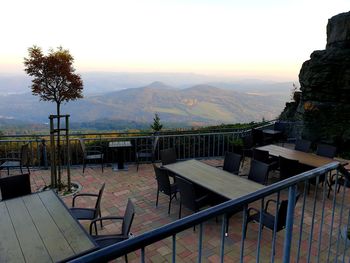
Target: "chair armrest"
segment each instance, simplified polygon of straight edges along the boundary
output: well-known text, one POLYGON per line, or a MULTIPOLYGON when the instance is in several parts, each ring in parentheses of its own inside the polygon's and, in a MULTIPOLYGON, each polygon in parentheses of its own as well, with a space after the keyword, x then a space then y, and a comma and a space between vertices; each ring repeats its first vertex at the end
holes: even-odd
POLYGON ((75 205, 75 199, 78 197, 87 196, 94 197, 98 197, 98 194, 86 193, 80 193, 75 195, 74 194, 72 201, 72 207, 76 206, 75 205))
MULTIPOLYGON (((123 220, 124 218, 125 217, 115 216, 107 216, 105 217, 100 217, 95 219, 90 222, 90 224, 89 231, 91 236, 92 234, 92 226, 96 224, 98 222, 102 222, 106 220, 123 220)), ((96 234, 98 234, 97 232, 96 234)))
POLYGON ((277 201, 273 199, 269 199, 266 203, 265 207, 264 211, 265 209, 265 213, 266 212, 270 203, 270 202, 277 203, 277 201))
POLYGON ((250 214, 251 211, 255 211, 255 212, 259 213, 261 212, 257 209, 253 207, 249 207, 251 208, 248 208, 247 213, 247 217, 248 217, 252 216, 250 214))

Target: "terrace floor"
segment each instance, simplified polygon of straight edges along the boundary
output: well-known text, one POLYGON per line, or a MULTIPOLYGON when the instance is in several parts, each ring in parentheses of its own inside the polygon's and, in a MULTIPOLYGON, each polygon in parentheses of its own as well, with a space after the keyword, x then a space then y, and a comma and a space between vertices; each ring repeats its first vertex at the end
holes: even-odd
MULTIPOLYGON (((79 182, 83 187, 82 192, 97 192, 104 181, 106 185, 101 204, 103 216, 112 215, 123 215, 128 198, 135 202, 136 212, 131 231, 135 236, 177 220, 179 207, 179 200, 173 200, 170 216, 167 213, 168 197, 160 193, 159 206, 155 207, 157 185, 152 165, 148 164, 141 164, 137 173, 135 165, 129 165, 129 170, 120 172, 112 171, 111 167, 105 167, 103 174, 99 165, 88 166, 83 175, 81 167, 73 167, 71 171, 72 181, 79 182)), ((334 258, 336 237, 329 238, 333 196, 332 191, 330 200, 326 198, 325 209, 321 208, 322 194, 322 189, 318 188, 315 222, 311 244, 311 262, 317 262, 318 239, 322 238, 319 262, 326 262, 329 244, 331 239, 331 250, 330 259, 334 258), (323 234, 319 237, 320 219, 324 210, 324 217, 323 234)), ((207 221, 204 225, 202 262, 219 262, 220 248, 221 218, 217 221, 214 219, 207 221)), ((177 234, 176 239, 176 262, 196 262, 198 254, 198 230, 194 231, 192 228, 177 234)), ((231 218, 228 236, 225 241, 225 262, 238 262, 240 255, 242 220, 242 213, 238 213, 231 218)), ((313 202, 315 191, 313 185, 306 199, 306 206, 301 241, 300 262, 307 262, 307 249, 309 245, 309 234, 311 230, 313 202)), ((146 247, 146 262, 171 262, 172 254, 172 240, 169 238, 146 247)), ((258 224, 250 223, 248 227, 247 237, 245 241, 244 262, 256 262, 258 231, 258 224)), ((270 262, 272 237, 270 229, 264 229, 262 233, 260 262, 270 262)), ((39 190, 42 186, 50 184, 50 170, 34 170, 31 175, 33 191, 39 190)), ((296 262, 297 246, 299 238, 299 228, 302 203, 300 198, 296 207, 295 230, 293 234, 292 262, 296 262)), ((284 230, 277 233, 275 262, 282 262, 284 230)), ((129 262, 140 262, 140 251, 128 254, 129 262)), ((106 224, 101 232, 113 232, 121 226, 114 224, 106 224)), ((211 164, 222 164, 222 159, 204 160, 211 164)), ((95 201, 83 199, 87 201, 78 203, 82 206, 89 206, 95 201)), ((250 161, 246 161, 241 173, 247 173, 250 161)), ((270 184, 277 180, 277 173, 272 173, 270 177, 270 184)), ((335 227, 339 222, 340 211, 336 210, 335 217, 335 227)), ((63 197, 64 202, 70 207, 72 197, 63 197)), ((183 209, 183 217, 192 213, 188 210, 183 209)), ((340 242, 339 251, 343 251, 344 242, 340 242)), ((349 190, 345 200, 350 200, 349 190)), ((349 260, 349 250, 348 248, 346 262, 349 260)), ((83 223, 84 227, 88 228, 88 223, 83 223)), ((121 257, 117 262, 125 262, 121 257)), ((251 205, 258 207, 258 203, 251 205)), ((282 197, 287 195, 282 193, 282 197)))

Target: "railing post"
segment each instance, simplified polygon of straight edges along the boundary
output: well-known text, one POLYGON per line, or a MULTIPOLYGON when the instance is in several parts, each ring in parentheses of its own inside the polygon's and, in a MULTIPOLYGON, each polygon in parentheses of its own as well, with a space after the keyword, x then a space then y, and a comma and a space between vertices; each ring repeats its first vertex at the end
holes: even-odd
POLYGON ((288 202, 287 214, 286 221, 286 225, 285 236, 283 254, 283 262, 285 263, 289 263, 290 261, 291 247, 292 242, 293 226, 294 216, 294 212, 296 197, 296 185, 294 185, 289 187, 288 202))
POLYGON ((41 142, 42 144, 42 159, 45 171, 47 169, 48 169, 47 151, 46 144, 46 140, 44 139, 43 138, 41 142))

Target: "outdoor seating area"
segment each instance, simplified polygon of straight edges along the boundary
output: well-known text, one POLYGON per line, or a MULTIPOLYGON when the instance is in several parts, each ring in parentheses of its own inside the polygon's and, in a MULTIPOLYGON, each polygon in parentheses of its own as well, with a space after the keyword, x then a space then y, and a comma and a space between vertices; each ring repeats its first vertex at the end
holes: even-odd
MULTIPOLYGON (((294 150, 294 144, 260 146, 252 150, 252 158, 247 157, 242 165, 243 155, 227 152, 223 157, 181 160, 177 158, 175 149, 169 148, 160 152, 161 162, 128 164, 128 169, 115 171, 109 164, 101 171, 101 163, 73 167, 71 169, 71 179, 82 186, 81 192, 73 196, 66 196, 62 199, 71 214, 83 226, 85 239, 91 240, 86 251, 98 249, 145 233, 207 208, 263 189, 268 185, 290 178, 302 171, 301 165, 312 167, 319 167, 333 161, 329 156, 329 149, 323 145, 317 154, 294 150)), ((257 255, 257 244, 266 255, 258 255, 265 262, 270 260, 270 251, 274 250, 273 254, 277 262, 282 262, 284 233, 287 218, 288 192, 283 191, 271 195, 266 199, 263 210, 259 201, 251 203, 247 206, 247 217, 244 219, 243 206, 228 212, 226 217, 213 218, 205 222, 202 230, 191 228, 177 234, 177 246, 176 250, 177 262, 198 262, 198 231, 203 231, 203 255, 211 262, 218 262, 221 249, 220 234, 224 224, 225 244, 224 262, 237 262, 240 258, 241 241, 243 237, 245 243, 244 262, 255 262, 257 255), (261 222, 262 228, 250 222, 261 222), (246 225, 242 229, 242 224, 246 219, 246 225)), ((303 184, 298 185, 295 203, 294 228, 304 225, 301 232, 295 231, 293 243, 301 242, 301 246, 293 248, 293 256, 298 254, 302 262, 310 254, 305 250, 317 251, 325 256, 328 250, 328 240, 335 242, 333 237, 325 234, 320 248, 317 244, 318 236, 314 236, 311 242, 307 238, 315 223, 322 217, 326 228, 331 226, 331 220, 340 220, 339 211, 332 215, 333 196, 338 193, 341 185, 348 187, 343 177, 339 177, 337 188, 331 188, 335 183, 335 176, 330 174, 328 184, 323 183, 311 188, 303 184), (322 203, 324 209, 317 209, 312 205, 316 202, 322 203)), ((146 250, 148 262, 170 262, 173 255, 171 237, 147 246, 146 250)), ((17 177, 30 179, 32 195, 36 195, 46 186, 50 184, 50 170, 32 169, 31 174, 19 175, 17 177)), ((140 250, 122 256, 116 261, 140 262, 140 250)), ((17 196, 21 196, 25 202, 28 191, 18 194, 14 191, 17 196)), ((0 187, 3 181, 16 176, 0 178, 0 187)), ((74 257, 74 253, 67 252, 67 258, 74 257)), ((350 198, 348 190, 344 198, 350 198)), ((342 159, 343 165, 347 165, 346 161, 342 159)), ((3 223, 0 219, 0 228, 3 223)))

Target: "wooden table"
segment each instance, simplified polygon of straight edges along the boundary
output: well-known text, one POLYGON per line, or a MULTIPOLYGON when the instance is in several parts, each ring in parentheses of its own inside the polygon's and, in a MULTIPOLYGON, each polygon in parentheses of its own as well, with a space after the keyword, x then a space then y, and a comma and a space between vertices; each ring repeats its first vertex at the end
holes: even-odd
POLYGON ((0 202, 0 262, 56 262, 85 251, 91 250, 96 248, 96 244, 90 238, 88 234, 81 226, 71 215, 65 205, 53 191, 47 191, 29 195, 0 202))
POLYGON ((257 149, 268 151, 270 155, 278 157, 279 156, 285 157, 285 158, 297 160, 301 163, 313 167, 319 167, 330 163, 336 161, 333 159, 324 157, 316 155, 311 153, 307 153, 299 151, 292 149, 290 149, 275 145, 265 145, 267 146, 258 147, 257 149))
POLYGON ((202 162, 195 160, 189 160, 187 161, 175 163, 163 166, 170 171, 178 175, 187 179, 192 182, 201 186, 209 190, 229 199, 234 199, 242 196, 256 191, 260 189, 264 188, 264 186, 255 182, 249 180, 225 171, 206 164, 202 162))
POLYGON ((109 142, 109 148, 112 148, 117 150, 117 160, 118 164, 116 168, 116 166, 113 166, 113 171, 124 171, 128 170, 127 167, 124 162, 125 158, 125 149, 128 148, 132 147, 132 145, 130 141, 112 141, 114 142, 109 142))

